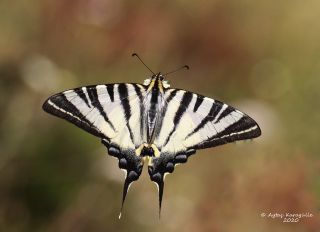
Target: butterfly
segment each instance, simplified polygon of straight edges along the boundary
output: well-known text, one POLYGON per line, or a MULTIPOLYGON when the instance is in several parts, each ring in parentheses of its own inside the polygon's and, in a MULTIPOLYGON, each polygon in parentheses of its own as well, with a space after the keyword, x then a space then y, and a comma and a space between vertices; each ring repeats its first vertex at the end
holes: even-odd
MULTIPOLYGON (((161 209, 165 176, 173 172, 176 165, 187 162, 188 158, 198 150, 212 147, 240 140, 245 140, 255 138, 261 135, 260 127, 253 119, 244 113, 220 101, 181 89, 171 88, 169 82, 165 80, 166 74, 154 73, 146 66, 154 74, 141 84, 127 83, 94 85, 72 89, 51 96, 43 104, 44 111, 68 121, 72 123, 93 135, 99 137, 103 145, 107 148, 109 155, 118 158, 118 167, 126 172, 123 190, 120 218, 127 193, 131 183, 139 179, 144 165, 147 166, 151 181, 155 182, 158 188, 159 200, 159 217, 161 209)), ((136 56, 144 64, 137 54, 132 54, 136 56)))

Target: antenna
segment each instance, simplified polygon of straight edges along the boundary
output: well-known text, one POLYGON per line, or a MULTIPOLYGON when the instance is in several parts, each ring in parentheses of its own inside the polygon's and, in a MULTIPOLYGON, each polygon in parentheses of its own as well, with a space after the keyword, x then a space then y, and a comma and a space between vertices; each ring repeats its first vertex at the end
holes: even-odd
POLYGON ((132 55, 133 57, 136 56, 141 62, 149 71, 155 75, 155 74, 142 60, 137 53, 133 53, 132 55))
POLYGON ((188 65, 185 65, 175 70, 165 73, 164 76, 169 75, 167 74, 171 74, 180 70, 183 69, 189 70, 190 69, 188 65))

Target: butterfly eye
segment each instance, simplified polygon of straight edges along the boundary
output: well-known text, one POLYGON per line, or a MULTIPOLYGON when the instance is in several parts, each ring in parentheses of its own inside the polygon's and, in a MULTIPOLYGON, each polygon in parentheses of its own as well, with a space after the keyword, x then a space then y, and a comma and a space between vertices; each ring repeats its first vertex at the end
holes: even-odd
POLYGON ((151 81, 151 79, 149 78, 147 79, 145 79, 143 85, 149 85, 151 81))
POLYGON ((163 82, 163 87, 165 88, 169 88, 170 86, 170 82, 166 80, 164 81, 163 82))

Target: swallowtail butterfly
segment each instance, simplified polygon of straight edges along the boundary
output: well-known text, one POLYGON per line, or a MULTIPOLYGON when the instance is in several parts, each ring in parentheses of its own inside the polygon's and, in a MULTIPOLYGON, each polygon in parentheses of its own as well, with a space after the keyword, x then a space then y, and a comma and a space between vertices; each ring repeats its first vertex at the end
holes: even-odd
POLYGON ((240 140, 252 139, 261 135, 261 131, 257 123, 250 117, 244 113, 220 101, 181 89, 170 88, 169 82, 165 80, 166 74, 154 74, 142 84, 128 83, 94 85, 72 89, 54 95, 48 98, 43 105, 43 109, 47 112, 70 122, 95 136, 99 137, 108 150, 109 155, 118 158, 120 168, 126 172, 124 184, 120 217, 127 192, 132 182, 138 180, 144 164, 148 166, 148 171, 151 181, 155 182, 158 188, 159 196, 159 216, 161 208, 165 176, 174 171, 175 165, 187 162, 188 158, 198 150, 212 147, 240 140))

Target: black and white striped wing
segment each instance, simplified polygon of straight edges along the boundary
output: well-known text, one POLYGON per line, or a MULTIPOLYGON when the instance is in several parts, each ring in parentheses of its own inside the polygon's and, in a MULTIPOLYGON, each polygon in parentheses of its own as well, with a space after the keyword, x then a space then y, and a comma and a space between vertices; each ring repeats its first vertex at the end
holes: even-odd
POLYGON ((166 109, 165 107, 161 129, 155 140, 155 145, 160 149, 160 157, 153 157, 153 164, 149 169, 149 173, 151 180, 157 183, 159 187, 159 199, 161 205, 161 200, 163 188, 164 174, 173 172, 175 164, 185 163, 188 157, 196 152, 197 149, 202 149, 216 146, 234 141, 254 138, 260 136, 261 132, 257 123, 247 115, 232 107, 222 102, 183 90, 169 89, 165 93, 166 109))
POLYGON ((43 105, 43 109, 49 113, 64 119, 87 131, 88 132, 103 139, 111 140, 114 143, 124 148, 133 148, 141 143, 140 128, 137 128, 137 122, 140 126, 140 106, 145 93, 145 87, 138 84, 111 84, 107 85, 99 85, 83 87, 69 90, 59 93, 48 98, 43 105), (133 133, 134 129, 139 129, 139 133, 133 133))
POLYGON ((156 140, 156 145, 161 148, 161 152, 166 153, 171 153, 175 154, 193 149, 194 150, 212 147, 240 140, 251 139, 261 135, 261 131, 257 123, 250 117, 244 113, 222 102, 193 93, 187 91, 174 89, 169 89, 165 94, 166 103, 167 103, 161 130, 156 140))
POLYGON ((212 147, 240 140, 251 139, 261 135, 261 131, 257 123, 250 117, 244 113, 222 102, 193 93, 187 91, 174 89, 170 89, 165 92, 166 108, 163 118, 162 127, 159 134, 156 139, 155 144, 161 149, 161 153, 176 154, 212 147))
POLYGON ((142 169, 141 158, 135 155, 135 150, 143 141, 143 137, 141 119, 143 99, 146 93, 145 86, 138 84, 109 84, 107 85, 100 85, 83 87, 65 91, 52 96, 43 104, 43 109, 49 113, 64 119, 70 122, 92 134, 101 138, 103 144, 107 146, 109 154, 119 159, 119 167, 127 172, 126 178, 124 196, 131 182, 137 180, 141 173, 142 169))

